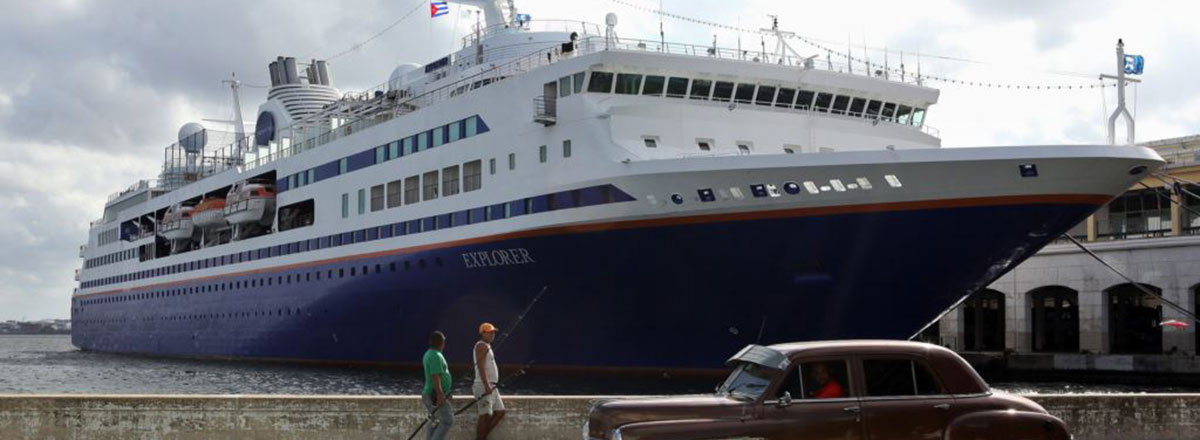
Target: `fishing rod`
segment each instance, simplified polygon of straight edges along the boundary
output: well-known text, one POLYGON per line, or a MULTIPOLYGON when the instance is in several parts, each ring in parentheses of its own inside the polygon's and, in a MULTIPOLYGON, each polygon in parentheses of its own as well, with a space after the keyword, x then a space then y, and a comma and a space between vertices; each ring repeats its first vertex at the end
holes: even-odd
MULTIPOLYGON (((540 301, 540 300, 548 290, 548 285, 544 285, 539 292, 522 311, 512 325, 501 334, 493 345, 495 348, 499 348, 523 321, 534 305, 540 301)), ((410 440, 415 437, 428 422, 434 418, 434 414, 450 401, 444 398, 442 404, 436 406, 427 416, 427 417, 408 438, 410 440)), ((476 403, 488 394, 485 394, 471 402, 466 406, 454 414, 459 414, 463 411, 476 403)), ((533 361, 531 361, 515 373, 518 377, 525 374, 525 369, 532 365, 533 361)), ((475 366, 473 365, 471 374, 466 375, 461 378, 464 380, 473 377, 475 366)), ((497 381, 497 387, 501 383, 497 381)))
MULTIPOLYGON (((517 371, 510 375, 498 381, 493 389, 472 400, 462 407, 454 412, 455 417, 461 414, 491 394, 497 389, 526 374, 526 370, 535 362, 531 360, 517 371)), ((441 409, 444 405, 449 404, 449 399, 444 399, 443 403, 434 408, 432 412, 428 413, 426 417, 406 439, 411 440, 428 424, 432 423, 434 428, 441 422, 436 416, 437 411, 441 409)))

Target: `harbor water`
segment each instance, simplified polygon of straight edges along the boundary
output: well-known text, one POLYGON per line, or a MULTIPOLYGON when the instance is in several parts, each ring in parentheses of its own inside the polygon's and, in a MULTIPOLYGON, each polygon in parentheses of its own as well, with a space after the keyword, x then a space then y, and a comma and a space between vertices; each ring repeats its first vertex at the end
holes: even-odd
MULTIPOLYGON (((326 395, 410 395, 420 393, 421 373, 411 370, 359 367, 342 367, 256 362, 180 359, 123 355, 80 351, 72 346, 68 335, 0 335, 0 393, 163 394, 303 394, 326 395)), ((717 382, 711 379, 637 376, 596 375, 576 376, 528 374, 511 383, 504 392, 514 395, 559 395, 705 393, 711 391, 717 382)), ((1023 394, 1058 393, 1200 392, 1200 388, 1172 386, 1091 385, 1061 382, 1045 383, 992 383, 994 388, 1023 394)), ((469 382, 455 371, 455 391, 460 394, 468 394, 469 382)))

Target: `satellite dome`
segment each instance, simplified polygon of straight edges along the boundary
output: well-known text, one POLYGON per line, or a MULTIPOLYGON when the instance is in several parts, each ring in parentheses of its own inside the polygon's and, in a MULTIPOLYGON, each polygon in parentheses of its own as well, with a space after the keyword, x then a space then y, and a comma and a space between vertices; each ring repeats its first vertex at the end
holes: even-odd
POLYGON ((610 12, 606 13, 605 22, 607 26, 614 27, 618 25, 618 19, 617 14, 610 12))
POLYGON ((207 143, 207 135, 205 127, 201 124, 196 122, 190 122, 183 125, 178 132, 179 145, 189 154, 197 154, 202 152, 207 143))
POLYGON ((398 66, 394 69, 389 77, 388 86, 389 91, 399 89, 404 85, 404 77, 409 73, 417 69, 421 68, 421 64, 410 63, 406 63, 398 66))

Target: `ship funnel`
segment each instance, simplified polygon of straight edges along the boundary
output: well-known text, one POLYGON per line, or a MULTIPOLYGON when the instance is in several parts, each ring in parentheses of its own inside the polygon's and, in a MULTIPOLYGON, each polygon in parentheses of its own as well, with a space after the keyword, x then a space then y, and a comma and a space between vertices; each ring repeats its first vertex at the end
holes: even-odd
POLYGON ((322 85, 329 86, 331 85, 331 79, 329 73, 327 61, 319 60, 315 62, 316 70, 320 79, 319 83, 322 85))
POLYGON ((288 57, 283 60, 284 84, 299 84, 299 77, 295 57, 288 57))

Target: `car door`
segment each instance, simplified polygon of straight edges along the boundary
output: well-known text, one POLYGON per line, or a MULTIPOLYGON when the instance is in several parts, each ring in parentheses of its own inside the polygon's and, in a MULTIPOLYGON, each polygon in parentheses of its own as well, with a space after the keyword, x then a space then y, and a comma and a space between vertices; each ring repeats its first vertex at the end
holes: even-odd
POLYGON ((861 399, 863 407, 865 438, 869 440, 934 440, 941 439, 949 418, 949 412, 955 402, 951 396, 944 393, 942 385, 923 359, 903 356, 865 356, 860 359, 861 382, 864 386, 861 399))
POLYGON ((764 400, 761 419, 769 438, 780 440, 792 439, 819 440, 825 439, 854 440, 863 440, 861 405, 859 399, 854 393, 850 361, 845 358, 823 358, 819 359, 808 359, 793 363, 784 377, 764 400), (833 392, 841 388, 840 396, 833 392))

